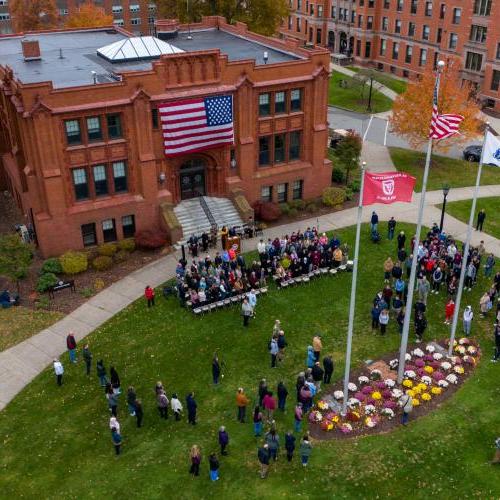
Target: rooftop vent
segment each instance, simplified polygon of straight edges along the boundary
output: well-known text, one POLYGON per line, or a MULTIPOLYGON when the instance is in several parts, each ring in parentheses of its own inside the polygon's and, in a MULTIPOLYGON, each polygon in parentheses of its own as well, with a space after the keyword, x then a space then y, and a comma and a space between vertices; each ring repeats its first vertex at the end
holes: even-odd
POLYGON ((41 56, 39 44, 39 40, 27 39, 21 40, 23 56, 25 61, 41 60, 41 56))

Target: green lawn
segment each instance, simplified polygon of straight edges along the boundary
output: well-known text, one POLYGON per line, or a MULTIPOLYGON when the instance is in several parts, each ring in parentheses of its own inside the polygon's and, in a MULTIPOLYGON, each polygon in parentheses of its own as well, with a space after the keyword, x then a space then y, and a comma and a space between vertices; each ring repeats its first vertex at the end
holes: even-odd
MULTIPOLYGON (((473 377, 435 412, 389 434, 315 443, 309 466, 305 471, 296 456, 290 465, 281 456, 266 481, 259 479, 256 452, 259 441, 253 437, 252 423, 236 423, 235 394, 239 385, 245 388, 254 401, 259 379, 266 377, 273 388, 283 378, 291 394, 285 414, 277 416, 278 433, 282 436, 292 425, 295 376, 304 366, 307 347, 314 332, 323 332, 325 351, 333 353, 336 363, 335 378, 342 377, 351 273, 344 273, 335 277, 324 277, 301 287, 280 291, 272 290, 258 305, 257 316, 247 331, 242 330, 238 308, 213 313, 203 318, 194 318, 171 298, 167 302, 158 294, 156 307, 149 311, 142 300, 134 303, 88 337, 95 359, 103 358, 107 366, 116 365, 124 388, 133 383, 145 407, 144 427, 138 431, 132 418, 127 416, 123 399, 119 408, 124 443, 122 456, 115 458, 109 434, 107 405, 93 369, 91 378, 85 377, 83 365, 69 366, 67 355, 62 358, 66 368, 64 386, 57 388, 51 368, 44 371, 0 414, 1 470, 2 497, 55 498, 224 498, 239 499, 290 498, 294 495, 312 499, 350 498, 469 498, 500 498, 498 471, 488 464, 494 451, 492 442, 500 433, 498 417, 498 366, 488 362, 492 350, 491 319, 475 319, 473 331, 481 340, 485 355, 473 377), (175 391, 184 397, 189 390, 195 389, 199 407, 199 424, 194 428, 185 422, 159 421, 154 398, 155 381, 162 380, 169 394, 175 391), (271 371, 267 346, 275 318, 281 318, 289 344, 283 366, 271 371), (219 425, 226 425, 230 436, 229 455, 221 460, 221 479, 213 485, 208 480, 207 455, 217 450, 216 436, 219 425), (217 348, 228 368, 221 387, 214 388, 211 383, 211 356, 217 348), (204 457, 199 478, 188 476, 189 447, 199 443, 204 457)), ((374 336, 369 328, 371 300, 383 284, 383 262, 389 253, 396 258, 396 242, 370 243, 368 227, 363 226, 359 290, 353 349, 353 367, 397 349, 399 340, 393 320, 385 337, 374 336)), ((430 298, 426 339, 447 337, 449 331, 443 324, 444 296, 430 298)), ((483 279, 466 300, 475 307, 486 285, 483 279)), ((342 240, 352 244, 355 230, 350 228, 337 232, 342 240)), ((398 224, 397 228, 411 234, 413 226, 398 224)))
MULTIPOLYGON (((498 215, 500 212, 500 197, 490 197, 488 198, 480 198, 477 200, 476 211, 474 222, 474 226, 477 221, 477 213, 482 209, 486 209, 486 217, 483 228, 483 231, 495 237, 500 239, 500 219, 498 215)), ((472 200, 464 200, 448 203, 446 206, 446 212, 456 218, 468 224, 472 202, 472 200)), ((441 204, 438 208, 442 208, 441 204)))
MULTIPOLYGON (((474 186, 476 182, 478 164, 437 155, 433 155, 428 179, 427 190, 440 190, 445 183, 452 187, 461 187, 474 186)), ((390 154, 393 162, 398 171, 404 171, 416 177, 416 183, 415 190, 420 193, 425 162, 425 153, 415 151, 396 147, 389 147, 390 154)), ((481 181, 481 185, 492 185, 500 183, 500 171, 497 167, 483 165, 481 181)))
POLYGON ((51 325, 63 317, 62 313, 39 310, 35 311, 21 306, 17 307, 12 307, 8 309, 0 309, 0 352, 16 344, 51 325))
MULTIPOLYGON (((374 77, 375 80, 399 94, 403 93, 407 87, 407 82, 390 76, 384 73, 380 72, 375 72, 374 77)), ((359 72, 362 68, 357 67, 353 66, 348 66, 347 69, 355 72, 359 72)))
MULTIPOLYGON (((329 104, 357 112, 366 113, 367 109, 369 90, 369 86, 365 86, 363 97, 361 97, 360 88, 351 77, 339 73, 333 72, 330 79, 329 88, 329 104), (341 79, 347 82, 347 88, 342 88, 340 84, 341 79)), ((372 113, 378 113, 392 109, 392 101, 387 97, 374 89, 372 92, 372 113)))

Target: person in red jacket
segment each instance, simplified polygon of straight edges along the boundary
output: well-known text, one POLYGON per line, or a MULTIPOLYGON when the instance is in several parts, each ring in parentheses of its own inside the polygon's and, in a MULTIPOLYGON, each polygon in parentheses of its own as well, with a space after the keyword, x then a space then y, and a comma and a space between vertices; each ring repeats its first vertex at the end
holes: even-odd
POLYGON ((144 294, 147 301, 147 304, 148 308, 155 305, 155 293, 153 287, 152 289, 149 285, 147 286, 146 286, 144 294))
POLYGON ((449 325, 453 317, 454 312, 455 308, 455 304, 452 298, 450 298, 446 304, 445 307, 445 319, 444 323, 449 325))
POLYGON ((75 338, 73 332, 69 332, 66 339, 67 344, 67 348, 69 352, 69 356, 70 360, 71 363, 75 363, 77 362, 76 357, 76 353, 77 343, 75 338))

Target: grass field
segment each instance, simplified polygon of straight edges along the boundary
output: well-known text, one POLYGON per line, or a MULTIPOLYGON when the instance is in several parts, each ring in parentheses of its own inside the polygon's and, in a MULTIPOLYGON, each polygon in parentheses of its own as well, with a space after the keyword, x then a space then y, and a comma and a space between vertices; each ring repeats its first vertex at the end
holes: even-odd
MULTIPOLYGON (((259 479, 256 453, 259 442, 253 435, 252 423, 236 423, 235 392, 242 385, 255 402, 258 381, 265 376, 272 387, 283 378, 291 394, 285 414, 276 416, 279 436, 292 427, 295 377, 304 366, 307 346, 316 331, 323 332, 325 352, 333 353, 336 364, 334 378, 342 377, 351 273, 344 273, 335 277, 325 277, 293 289, 280 291, 273 290, 258 303, 257 316, 244 332, 238 309, 227 309, 198 319, 179 307, 176 301, 159 297, 155 308, 148 310, 140 299, 87 337, 96 360, 102 357, 108 368, 113 363, 120 374, 123 388, 134 385, 145 409, 144 428, 137 430, 133 419, 127 415, 123 399, 118 407, 124 441, 122 456, 115 458, 108 427, 109 411, 94 371, 87 379, 81 362, 71 367, 65 354, 62 359, 67 370, 62 388, 56 386, 52 369, 45 370, 0 415, 2 498, 215 498, 250 499, 299 497, 310 499, 353 498, 469 498, 500 498, 499 472, 488 463, 494 451, 492 442, 500 433, 498 414, 498 366, 489 362, 492 349, 491 319, 474 319, 473 334, 479 336, 485 355, 473 377, 435 412, 389 434, 336 441, 315 443, 309 467, 304 470, 296 456, 290 465, 281 454, 266 480, 259 479), (185 422, 160 421, 155 405, 154 384, 161 379, 170 394, 175 391, 184 397, 189 390, 196 390, 200 423, 194 428, 185 422), (289 344, 284 364, 275 370, 271 370, 267 345, 275 318, 281 318, 289 344), (216 435, 219 425, 226 425, 230 436, 229 455, 221 460, 220 482, 209 483, 207 455, 217 449, 216 435), (217 348, 228 369, 220 387, 214 388, 211 383, 211 358, 217 348), (188 475, 189 447, 199 443, 204 457, 198 479, 188 475)), ((388 255, 396 256, 396 243, 383 240, 379 246, 370 242, 367 225, 363 230, 353 357, 354 367, 398 348, 399 336, 393 319, 384 338, 373 335, 369 327, 371 300, 383 283, 383 262, 388 255)), ((430 298, 426 340, 448 336, 448 329, 443 325, 444 295, 430 298)), ((487 283, 482 280, 465 301, 475 307, 487 283)), ((337 233, 352 246, 355 229, 348 228, 337 233)), ((414 227, 398 223, 397 229, 410 233, 414 227)))
MULTIPOLYGON (((461 187, 474 186, 476 182, 478 164, 437 155, 433 155, 428 179, 427 190, 440 190, 445 183, 452 187, 461 187)), ((409 173, 417 178, 415 189, 418 193, 421 191, 422 180, 425 162, 425 153, 415 151, 396 147, 390 147, 389 149, 392 160, 397 170, 409 173)), ((480 184, 485 185, 500 184, 500 172, 497 167, 489 166, 484 165, 480 184)))
MULTIPOLYGON (((490 197, 488 198, 478 198, 476 208, 476 212, 474 222, 474 226, 477 221, 477 213, 482 209, 486 209, 486 218, 483 227, 483 231, 495 237, 500 239, 500 219, 498 215, 500 212, 500 197, 490 197)), ((447 203, 446 208, 446 212, 458 219, 468 224, 472 202, 472 200, 462 200, 464 201, 459 201, 447 203)), ((439 208, 443 207, 439 204, 439 208)))
MULTIPOLYGON (((350 77, 339 73, 333 72, 330 78, 329 87, 329 104, 357 112, 363 113, 367 113, 368 95, 368 85, 364 91, 364 98, 361 97, 359 86, 354 84, 354 80, 350 77), (341 80, 346 81, 348 86, 344 88, 339 85, 341 80)), ((387 97, 374 89, 372 92, 372 113, 378 113, 392 109, 392 101, 387 97)))
MULTIPOLYGON (((380 72, 374 72, 374 79, 378 82, 399 94, 403 93, 407 87, 407 81, 397 79, 390 76, 384 73, 380 72)), ((346 68, 352 71, 359 72, 362 68, 351 66, 349 66, 346 68)))

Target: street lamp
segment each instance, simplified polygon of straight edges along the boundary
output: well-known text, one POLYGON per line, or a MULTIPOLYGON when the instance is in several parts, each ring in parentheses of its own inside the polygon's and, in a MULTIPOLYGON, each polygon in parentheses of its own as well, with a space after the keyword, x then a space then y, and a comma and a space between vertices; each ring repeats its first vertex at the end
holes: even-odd
POLYGON ((442 232, 443 228, 444 217, 445 213, 446 201, 450 190, 450 186, 446 184, 444 184, 442 188, 443 194, 443 200, 441 216, 440 225, 440 232, 442 232))

